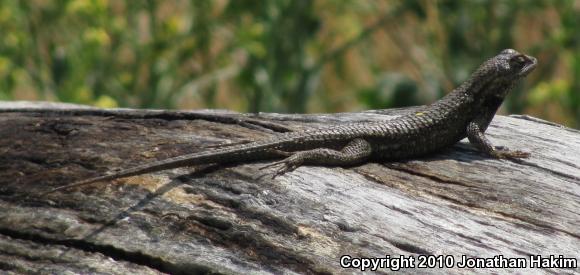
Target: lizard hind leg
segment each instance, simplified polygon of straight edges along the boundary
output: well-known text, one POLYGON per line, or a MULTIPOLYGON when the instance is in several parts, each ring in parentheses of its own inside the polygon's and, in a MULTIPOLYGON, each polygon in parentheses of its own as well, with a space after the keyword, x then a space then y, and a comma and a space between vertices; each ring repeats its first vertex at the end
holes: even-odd
POLYGON ((311 150, 288 153, 288 157, 280 161, 261 167, 260 170, 275 166, 281 165, 275 172, 272 178, 279 176, 292 171, 304 164, 316 164, 337 166, 352 165, 363 162, 369 158, 372 151, 370 143, 363 139, 358 138, 351 141, 339 151, 326 148, 320 148, 311 150))

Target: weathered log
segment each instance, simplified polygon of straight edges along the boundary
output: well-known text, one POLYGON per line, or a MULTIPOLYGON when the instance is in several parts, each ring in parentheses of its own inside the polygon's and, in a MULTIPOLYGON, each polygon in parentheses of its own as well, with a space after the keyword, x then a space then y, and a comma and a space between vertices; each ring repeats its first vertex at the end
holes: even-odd
MULTIPOLYGON (((461 256, 519 258, 527 259, 527 273, 577 273, 579 269, 530 268, 530 255, 560 256, 580 260, 580 132, 527 116, 497 116, 486 133, 495 144, 531 152, 531 158, 517 161, 491 159, 480 153, 465 141, 434 155, 407 161, 370 163, 350 168, 305 166, 273 180, 270 170, 258 170, 266 161, 228 166, 187 167, 82 187, 41 197, 40 193, 54 187, 110 171, 183 154, 206 150, 213 145, 260 139, 276 133, 355 121, 372 121, 390 119, 413 109, 405 109, 324 115, 243 114, 215 111, 110 110, 83 109, 78 106, 4 102, 0 106, 0 271, 18 273, 72 273, 155 274, 161 273, 184 274, 209 273, 230 274, 357 273, 361 269, 340 267, 341 256, 390 258, 414 257, 416 266, 398 270, 404 274, 429 273, 521 273, 525 270, 512 268, 458 268, 461 256), (435 265, 453 262, 454 268, 419 269, 420 255, 430 255, 421 259, 436 259, 435 265), (42 107, 35 112, 24 108, 42 107)), ((389 274, 393 268, 384 267, 376 271, 389 274)))

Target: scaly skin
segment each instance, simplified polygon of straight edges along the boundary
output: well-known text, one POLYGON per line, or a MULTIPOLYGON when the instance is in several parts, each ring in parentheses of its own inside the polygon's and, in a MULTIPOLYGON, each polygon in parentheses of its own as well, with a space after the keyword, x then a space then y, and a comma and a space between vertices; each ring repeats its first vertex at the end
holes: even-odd
POLYGON ((213 163, 242 163, 254 160, 265 160, 283 156, 287 158, 264 167, 279 166, 273 175, 278 176, 295 169, 303 164, 346 166, 358 164, 372 159, 381 160, 389 160, 410 158, 428 154, 452 145, 465 137, 481 151, 495 158, 516 158, 529 157, 528 153, 494 147, 485 136, 485 131, 508 92, 524 77, 536 67, 537 63, 536 59, 511 49, 507 49, 483 63, 468 80, 442 99, 426 107, 423 111, 403 116, 396 119, 383 122, 349 124, 331 128, 285 133, 268 139, 220 148, 212 151, 184 155, 127 169, 108 175, 92 178, 52 189, 47 193, 102 181, 106 181, 185 166, 213 163))

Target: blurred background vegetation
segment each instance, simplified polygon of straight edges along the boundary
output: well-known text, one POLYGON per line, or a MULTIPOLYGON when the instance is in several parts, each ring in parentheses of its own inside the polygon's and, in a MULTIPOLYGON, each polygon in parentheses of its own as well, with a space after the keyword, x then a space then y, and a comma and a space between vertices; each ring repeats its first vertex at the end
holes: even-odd
POLYGON ((505 48, 513 48, 539 58, 539 67, 510 96, 502 108, 501 113, 525 113, 580 129, 580 1, 487 1, 479 0, 463 1, 287 0, 167 0, 163 1, 143 0, 2 0, 0 6, 0 100, 45 100, 81 103, 104 107, 171 108, 221 108, 247 112, 334 112, 386 108, 429 103, 443 96, 464 80, 483 61, 505 48))

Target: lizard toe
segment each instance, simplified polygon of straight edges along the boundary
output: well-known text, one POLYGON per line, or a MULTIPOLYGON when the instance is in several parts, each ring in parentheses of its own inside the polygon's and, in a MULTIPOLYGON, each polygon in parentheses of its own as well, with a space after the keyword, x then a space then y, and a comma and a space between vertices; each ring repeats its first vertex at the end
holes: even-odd
POLYGON ((285 159, 273 163, 260 168, 261 170, 265 168, 270 167, 281 165, 274 173, 272 177, 273 178, 280 176, 288 172, 294 171, 296 169, 303 163, 303 160, 299 155, 295 154, 285 159))

